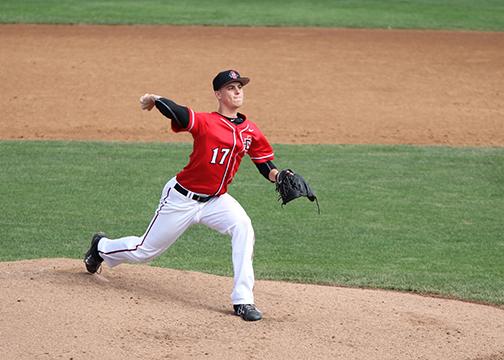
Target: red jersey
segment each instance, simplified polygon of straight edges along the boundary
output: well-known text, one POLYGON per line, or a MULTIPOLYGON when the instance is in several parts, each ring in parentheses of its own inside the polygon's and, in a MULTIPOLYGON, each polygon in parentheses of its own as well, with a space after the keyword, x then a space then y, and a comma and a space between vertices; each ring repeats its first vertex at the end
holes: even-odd
POLYGON ((173 121, 171 127, 174 132, 189 131, 194 139, 193 148, 188 164, 176 176, 178 182, 187 189, 195 193, 207 195, 221 195, 227 191, 227 186, 231 183, 244 155, 248 154, 253 162, 262 163, 274 159, 273 149, 256 124, 247 119, 245 115, 239 114, 245 120, 238 125, 216 112, 208 113, 196 113, 189 109, 189 123, 187 128, 182 128, 173 121))

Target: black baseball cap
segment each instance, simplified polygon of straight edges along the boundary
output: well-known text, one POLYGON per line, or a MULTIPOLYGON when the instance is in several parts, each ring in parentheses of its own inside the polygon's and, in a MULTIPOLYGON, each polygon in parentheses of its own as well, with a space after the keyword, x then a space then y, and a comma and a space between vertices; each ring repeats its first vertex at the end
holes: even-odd
POLYGON ((233 82, 238 82, 242 84, 242 86, 245 86, 248 82, 249 84, 250 79, 246 77, 241 77, 239 73, 237 71, 233 70, 227 70, 221 72, 214 77, 213 82, 213 87, 214 91, 217 91, 227 84, 233 82))

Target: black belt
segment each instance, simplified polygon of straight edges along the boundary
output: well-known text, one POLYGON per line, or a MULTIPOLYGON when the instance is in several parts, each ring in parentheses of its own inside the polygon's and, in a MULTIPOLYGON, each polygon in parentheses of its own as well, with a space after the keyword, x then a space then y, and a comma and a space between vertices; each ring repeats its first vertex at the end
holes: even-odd
MULTIPOLYGON (((206 202, 215 196, 202 196, 195 194, 194 193, 191 197, 191 199, 201 202, 206 202)), ((177 183, 176 183, 174 187, 178 192, 185 196, 187 196, 189 192, 188 190, 187 190, 177 183)))

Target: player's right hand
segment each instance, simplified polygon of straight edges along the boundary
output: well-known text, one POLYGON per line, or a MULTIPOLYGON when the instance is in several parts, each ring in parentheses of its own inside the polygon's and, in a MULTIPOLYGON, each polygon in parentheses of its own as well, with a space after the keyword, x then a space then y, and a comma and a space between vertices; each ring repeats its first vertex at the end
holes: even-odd
POLYGON ((150 111, 154 107, 156 98, 158 98, 158 96, 151 94, 144 94, 144 95, 140 97, 140 101, 141 107, 142 110, 146 110, 150 111))

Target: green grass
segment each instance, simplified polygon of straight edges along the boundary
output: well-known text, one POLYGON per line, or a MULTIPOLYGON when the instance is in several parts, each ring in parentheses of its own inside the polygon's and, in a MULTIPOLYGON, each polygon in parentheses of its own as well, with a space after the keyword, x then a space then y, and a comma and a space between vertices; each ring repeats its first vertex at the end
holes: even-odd
POLYGON ((275 1, 257 0, 253 1, 235 0, 208 1, 202 0, 172 1, 150 0, 135 1, 131 0, 89 0, 85 1, 75 0, 1 0, 0 5, 0 23, 127 24, 152 24, 250 26, 316 26, 331 27, 378 28, 462 29, 500 31, 504 30, 504 2, 500 0, 409 0, 391 0, 387 1, 367 0, 293 0, 275 1))
MULTIPOLYGON (((457 148, 400 146, 276 145, 277 165, 299 171, 311 182, 320 199, 321 215, 317 214, 316 205, 303 198, 280 208, 273 186, 261 177, 251 162, 246 158, 229 192, 242 203, 252 219, 256 231, 255 268, 257 278, 394 289, 438 294, 504 305, 504 148, 457 148)), ((0 261, 48 257, 81 258, 94 231, 102 230, 115 237, 133 234, 141 235, 150 221, 164 183, 185 164, 191 149, 191 144, 146 144, 63 142, 30 142, 4 141, 0 144, 0 247, 0 261)), ((183 235, 176 244, 155 261, 155 265, 227 275, 232 275, 229 238, 198 225, 183 235)))

